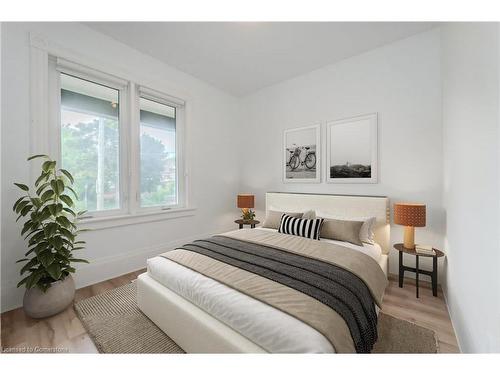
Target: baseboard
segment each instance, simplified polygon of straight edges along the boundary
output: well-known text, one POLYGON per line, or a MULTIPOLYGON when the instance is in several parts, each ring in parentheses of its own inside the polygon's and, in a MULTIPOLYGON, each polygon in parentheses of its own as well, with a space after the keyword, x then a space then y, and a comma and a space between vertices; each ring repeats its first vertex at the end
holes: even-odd
MULTIPOLYGON (((143 248, 122 254, 95 259, 90 263, 79 266, 74 276, 76 287, 81 288, 123 275, 146 267, 146 260, 159 254, 197 239, 210 236, 216 233, 203 233, 152 246, 143 248)), ((17 288, 15 283, 3 285, 1 290, 2 300, 1 313, 21 307, 24 292, 24 288, 17 288)), ((230 229, 217 231, 217 233, 222 233, 235 229, 232 226, 230 229)))
POLYGON ((447 296, 445 291, 443 287, 441 289, 442 291, 445 302, 445 303, 452 326, 460 353, 463 353, 462 348, 461 342, 456 330, 454 321, 453 316, 450 309, 448 302, 447 296))

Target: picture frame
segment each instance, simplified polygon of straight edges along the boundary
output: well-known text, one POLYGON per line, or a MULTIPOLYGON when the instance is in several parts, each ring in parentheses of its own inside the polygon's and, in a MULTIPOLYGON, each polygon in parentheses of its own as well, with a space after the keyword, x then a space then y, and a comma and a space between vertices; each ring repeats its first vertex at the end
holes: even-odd
POLYGON ((326 123, 326 142, 326 182, 331 183, 378 183, 378 113, 372 113, 328 122, 326 123))
POLYGON ((289 129, 284 130, 283 135, 283 157, 282 161, 283 175, 283 181, 286 183, 321 183, 321 126, 319 123, 314 125, 289 129))

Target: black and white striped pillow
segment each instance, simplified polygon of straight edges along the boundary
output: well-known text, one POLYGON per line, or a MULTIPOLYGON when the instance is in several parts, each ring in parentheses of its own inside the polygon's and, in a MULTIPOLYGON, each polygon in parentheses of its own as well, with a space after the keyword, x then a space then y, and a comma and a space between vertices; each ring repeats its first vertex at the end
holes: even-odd
POLYGON ((287 234, 292 235, 299 236, 312 239, 319 240, 320 230, 324 220, 323 218, 307 219, 299 218, 283 214, 281 218, 280 224, 278 230, 279 233, 287 234))

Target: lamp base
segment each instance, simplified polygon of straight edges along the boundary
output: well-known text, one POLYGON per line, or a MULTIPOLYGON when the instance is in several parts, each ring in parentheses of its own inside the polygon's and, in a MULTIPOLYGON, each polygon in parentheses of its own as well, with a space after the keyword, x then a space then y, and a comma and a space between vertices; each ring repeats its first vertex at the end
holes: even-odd
POLYGON ((404 237, 403 246, 408 249, 414 249, 415 247, 415 228, 410 226, 405 226, 404 231, 404 237))

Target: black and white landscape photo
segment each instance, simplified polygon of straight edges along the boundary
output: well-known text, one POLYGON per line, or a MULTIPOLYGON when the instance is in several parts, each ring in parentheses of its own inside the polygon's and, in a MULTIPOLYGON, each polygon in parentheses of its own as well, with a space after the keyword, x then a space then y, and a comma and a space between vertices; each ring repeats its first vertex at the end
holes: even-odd
POLYGON ((334 121, 327 124, 327 182, 350 183, 377 183, 377 114, 372 114, 338 121, 334 121))
POLYGON ((320 140, 320 125, 284 130, 284 182, 320 182, 319 162, 320 154, 319 150, 320 140))

